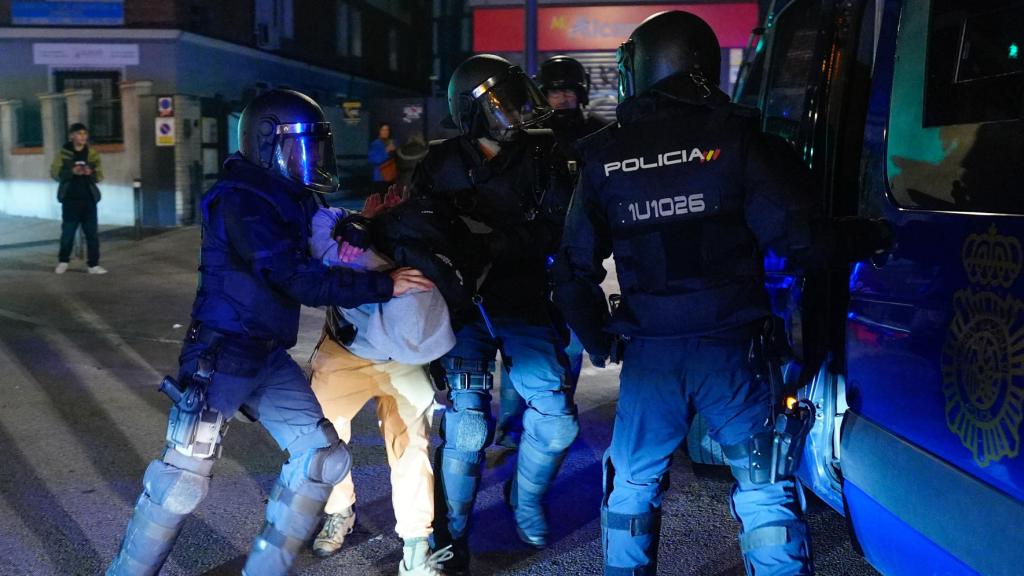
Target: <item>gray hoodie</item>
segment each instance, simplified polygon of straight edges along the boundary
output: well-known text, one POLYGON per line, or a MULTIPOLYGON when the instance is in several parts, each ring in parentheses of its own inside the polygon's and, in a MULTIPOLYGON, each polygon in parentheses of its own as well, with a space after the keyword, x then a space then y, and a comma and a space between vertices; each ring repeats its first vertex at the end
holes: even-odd
MULTIPOLYGON (((455 346, 455 336, 452 330, 448 308, 439 291, 435 289, 425 292, 419 292, 396 297, 387 302, 365 304, 355 308, 337 308, 343 318, 356 328, 355 340, 345 346, 354 354, 371 361, 385 361, 392 360, 407 364, 424 364, 439 358, 455 346)), ((338 243, 331 237, 336 222, 348 215, 344 210, 336 208, 321 208, 313 217, 309 251, 329 266, 344 266, 361 269, 382 270, 394 267, 387 259, 371 249, 367 250, 357 262, 343 263, 338 259, 338 243)))

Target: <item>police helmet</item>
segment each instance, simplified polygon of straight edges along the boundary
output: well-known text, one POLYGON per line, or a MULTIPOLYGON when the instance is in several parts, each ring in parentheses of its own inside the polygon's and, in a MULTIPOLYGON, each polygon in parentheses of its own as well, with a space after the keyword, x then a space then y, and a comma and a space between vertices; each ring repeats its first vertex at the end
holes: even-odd
POLYGON ((635 29, 627 41, 620 46, 617 56, 619 73, 619 101, 646 92, 657 83, 670 77, 684 75, 708 96, 719 83, 721 60, 720 45, 714 32, 706 22, 694 14, 682 11, 667 11, 650 16, 635 29))
POLYGON ((542 94, 529 77, 517 66, 498 56, 486 54, 471 57, 458 66, 451 77, 448 88, 448 103, 452 121, 462 134, 477 137, 488 135, 499 141, 511 139, 521 130, 537 124, 551 114, 551 110, 542 94))
POLYGON ((568 56, 558 55, 547 60, 541 64, 536 78, 539 88, 546 94, 549 90, 568 89, 574 91, 579 104, 585 106, 589 104, 589 92, 591 84, 591 79, 583 65, 578 61, 568 56))
POLYGON ((275 89, 257 97, 243 110, 239 123, 239 136, 240 152, 247 160, 268 170, 300 183, 312 191, 323 193, 334 192, 338 187, 335 155, 331 127, 319 105, 309 97, 292 90, 275 89))

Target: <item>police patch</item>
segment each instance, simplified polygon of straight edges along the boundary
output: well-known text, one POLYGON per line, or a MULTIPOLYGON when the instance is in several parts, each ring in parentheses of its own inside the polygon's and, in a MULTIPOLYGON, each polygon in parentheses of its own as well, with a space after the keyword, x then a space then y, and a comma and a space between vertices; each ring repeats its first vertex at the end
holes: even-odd
POLYGON ((971 285, 953 294, 954 315, 941 356, 941 365, 947 427, 958 436, 979 466, 985 467, 1006 457, 1019 456, 1021 424, 1024 419, 1024 303, 1006 292, 1020 272, 1022 263, 1020 242, 1016 238, 998 235, 993 225, 985 235, 972 234, 965 241, 962 258, 971 285))

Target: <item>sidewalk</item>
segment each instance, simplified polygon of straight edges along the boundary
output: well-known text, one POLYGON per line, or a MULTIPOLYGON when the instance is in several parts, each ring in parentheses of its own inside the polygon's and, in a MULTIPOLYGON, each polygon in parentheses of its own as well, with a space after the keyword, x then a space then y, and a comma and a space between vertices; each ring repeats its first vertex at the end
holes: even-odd
MULTIPOLYGON (((54 243, 58 243, 61 235, 61 220, 56 220, 17 216, 0 213, 0 249, 54 243)), ((99 225, 99 231, 101 238, 111 231, 125 227, 114 225, 99 225)))

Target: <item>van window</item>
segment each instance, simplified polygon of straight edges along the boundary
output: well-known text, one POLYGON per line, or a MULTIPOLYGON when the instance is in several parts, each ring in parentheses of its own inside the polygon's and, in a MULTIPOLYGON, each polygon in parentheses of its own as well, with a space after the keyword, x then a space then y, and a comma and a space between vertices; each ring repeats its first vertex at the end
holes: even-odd
POLYGON ((887 154, 887 170, 893 200, 902 207, 928 210, 1012 214, 1024 214, 1024 124, 1021 119, 1024 108, 1024 53, 1024 1, 955 2, 951 0, 908 0, 902 11, 891 98, 887 154))
POLYGON ((820 0, 796 0, 786 7, 778 16, 774 24, 775 30, 771 48, 771 63, 764 103, 765 131, 779 136, 794 144, 806 106, 807 93, 815 67, 816 42, 820 27, 820 0))

